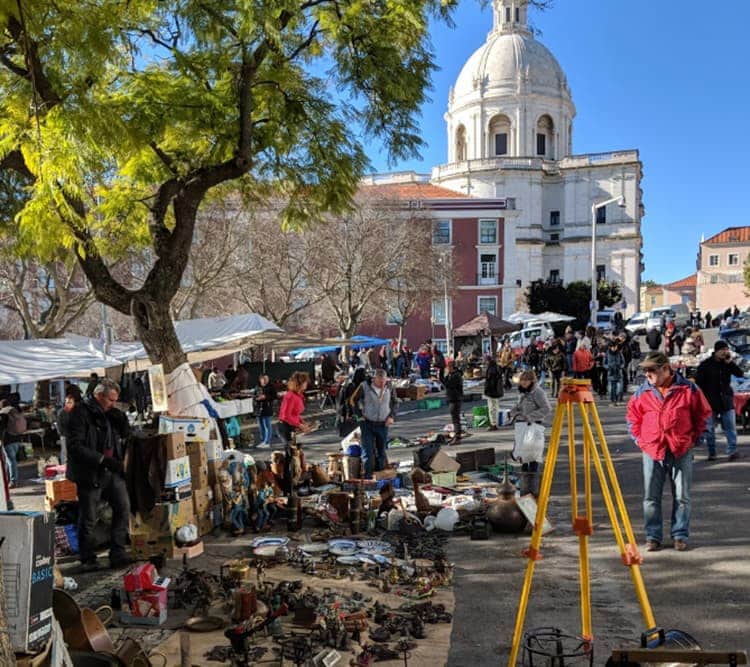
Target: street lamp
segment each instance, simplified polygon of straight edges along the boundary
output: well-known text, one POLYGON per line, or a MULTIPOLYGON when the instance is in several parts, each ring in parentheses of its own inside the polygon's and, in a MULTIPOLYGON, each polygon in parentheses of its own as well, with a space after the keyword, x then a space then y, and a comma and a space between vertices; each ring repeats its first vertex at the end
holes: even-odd
POLYGON ((597 295, 596 247, 596 217, 597 209, 601 208, 613 203, 617 203, 618 207, 625 208, 626 204, 623 196, 613 197, 604 201, 592 203, 591 210, 592 221, 591 236, 591 301, 590 305, 591 317, 591 325, 596 328, 598 306, 597 295))
POLYGON ((452 339, 451 335, 452 325, 452 318, 449 313, 449 303, 447 276, 448 264, 448 258, 446 253, 438 258, 438 263, 440 264, 443 275, 444 299, 444 320, 446 340, 446 356, 451 357, 452 355, 452 339))

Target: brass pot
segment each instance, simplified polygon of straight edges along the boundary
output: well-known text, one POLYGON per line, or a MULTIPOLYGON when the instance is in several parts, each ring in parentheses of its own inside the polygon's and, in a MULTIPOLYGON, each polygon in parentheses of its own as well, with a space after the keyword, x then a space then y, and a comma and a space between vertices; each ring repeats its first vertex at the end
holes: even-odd
POLYGON ((113 618, 113 609, 108 606, 103 606, 94 611, 88 608, 81 609, 78 622, 73 624, 64 635, 66 641, 70 648, 88 651, 114 653, 114 645, 105 626, 113 618), (108 614, 106 620, 102 620, 99 616, 100 612, 108 614))

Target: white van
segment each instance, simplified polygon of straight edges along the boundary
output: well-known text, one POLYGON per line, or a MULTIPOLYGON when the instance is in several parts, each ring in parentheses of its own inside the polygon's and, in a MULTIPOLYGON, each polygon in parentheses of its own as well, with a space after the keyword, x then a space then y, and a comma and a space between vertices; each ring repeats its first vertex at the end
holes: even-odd
POLYGON ((596 312, 596 328, 605 331, 610 331, 614 329, 615 325, 615 311, 611 309, 605 309, 596 312))
POLYGON ((554 331, 549 323, 541 322, 536 324, 531 323, 522 330, 510 334, 509 338, 512 350, 519 355, 529 344, 532 338, 540 339, 545 341, 554 337, 554 331))
POLYGON ((660 328, 663 314, 666 319, 674 322, 677 328, 681 328, 687 326, 690 320, 690 313, 686 304, 675 304, 673 305, 660 307, 653 309, 649 312, 646 324, 647 331, 660 328))

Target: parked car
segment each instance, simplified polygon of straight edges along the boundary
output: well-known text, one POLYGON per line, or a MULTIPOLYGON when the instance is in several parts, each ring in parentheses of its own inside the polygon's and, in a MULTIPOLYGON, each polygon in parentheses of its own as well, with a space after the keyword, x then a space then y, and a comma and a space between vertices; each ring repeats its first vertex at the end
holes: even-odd
POLYGON ((646 324, 646 330, 649 331, 653 329, 661 327, 661 322, 663 314, 668 320, 672 320, 677 328, 682 328, 688 325, 690 320, 690 312, 685 304, 674 304, 674 305, 659 307, 651 310, 648 314, 648 318, 646 324))
POLYGON ((596 312, 596 328, 605 331, 612 331, 615 327, 615 311, 611 309, 605 309, 596 312))
POLYGON ((648 318, 648 313, 638 312, 631 317, 625 325, 625 329, 633 335, 645 335, 647 332, 646 326, 648 318))
POLYGON ((547 340, 554 337, 554 331, 552 327, 549 323, 539 323, 527 327, 511 334, 509 338, 512 349, 516 355, 520 354, 529 344, 532 337, 538 339, 547 340))
POLYGON ((750 329, 746 328, 731 328, 720 331, 719 338, 726 341, 732 351, 740 355, 745 360, 750 360, 750 329))

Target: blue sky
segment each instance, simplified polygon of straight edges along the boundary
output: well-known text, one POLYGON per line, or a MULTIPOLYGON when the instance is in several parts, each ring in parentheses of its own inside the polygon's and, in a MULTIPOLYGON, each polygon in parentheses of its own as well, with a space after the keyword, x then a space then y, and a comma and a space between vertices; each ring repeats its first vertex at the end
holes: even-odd
MULTIPOLYGON (((727 227, 750 224, 740 193, 746 191, 750 170, 750 69, 746 64, 747 27, 750 22, 750 1, 737 0, 558 0, 547 12, 532 11, 531 22, 543 33, 538 38, 554 53, 567 75, 578 113, 574 123, 573 153, 582 153, 639 148, 644 171, 643 187, 646 212, 642 228, 646 269, 642 278, 668 283, 693 273, 701 233, 707 237, 727 227)), ((384 154, 373 147, 369 154, 376 171, 413 169, 424 173, 447 159, 444 113, 450 88, 467 58, 483 43, 492 24, 491 7, 482 8, 478 0, 462 0, 455 16, 455 29, 436 24, 431 35, 440 70, 433 77, 432 101, 424 106, 420 125, 426 145, 421 158, 389 167, 384 154)))

